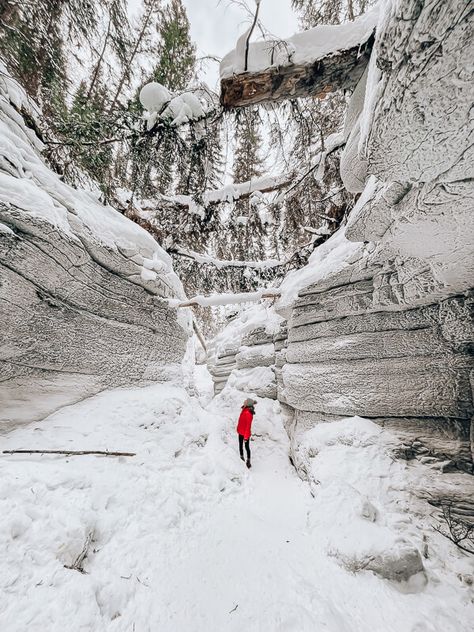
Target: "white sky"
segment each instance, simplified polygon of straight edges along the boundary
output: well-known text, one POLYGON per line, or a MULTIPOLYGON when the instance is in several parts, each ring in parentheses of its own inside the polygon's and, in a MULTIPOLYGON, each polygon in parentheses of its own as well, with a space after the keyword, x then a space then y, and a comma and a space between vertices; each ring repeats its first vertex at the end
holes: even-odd
MULTIPOLYGON (((228 0, 183 0, 190 21, 192 37, 198 48, 198 56, 213 55, 221 58, 228 52, 233 49, 239 36, 249 26, 249 19, 244 10, 234 5, 228 0)), ((291 7, 291 0, 262 0, 260 10, 260 18, 266 29, 276 36, 283 38, 287 37, 298 30, 297 19, 291 7)), ((218 80, 218 64, 210 60, 207 64, 204 78, 211 88, 216 88, 218 80)), ((254 11, 255 5, 253 0, 248 0, 249 7, 254 11)), ((259 32, 255 31, 254 37, 259 36, 259 32)))

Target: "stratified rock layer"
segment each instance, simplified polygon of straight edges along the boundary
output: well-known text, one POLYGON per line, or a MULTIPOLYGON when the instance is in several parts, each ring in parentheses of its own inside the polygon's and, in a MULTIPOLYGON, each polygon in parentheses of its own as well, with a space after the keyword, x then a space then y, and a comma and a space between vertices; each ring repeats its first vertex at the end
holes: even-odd
POLYGON ((170 258, 148 233, 109 206, 99 203, 97 193, 68 186, 42 159, 43 144, 30 126, 42 116, 16 82, 11 79, 5 69, 0 68, 0 305, 1 313, 0 344, 0 429, 43 418, 57 408, 80 400, 105 388, 182 378, 181 367, 191 330, 188 316, 170 308, 167 299, 184 297, 181 283, 173 272, 170 258))
POLYGON ((102 261, 97 261, 80 239, 72 239, 61 231, 37 220, 29 218, 17 208, 0 205, 0 220, 13 231, 0 234, 0 301, 2 313, 0 369, 1 377, 0 400, 0 424, 11 424, 41 418, 58 407, 70 403, 107 387, 169 379, 179 372, 179 365, 184 355, 188 334, 177 322, 176 311, 169 308, 164 298, 174 292, 162 282, 155 285, 153 293, 118 272, 119 266, 131 273, 136 272, 137 266, 119 253, 101 249, 102 261))
POLYGON ((344 229, 348 240, 368 244, 364 253, 300 292, 288 319, 288 343, 285 362, 278 377, 278 397, 294 414, 288 425, 295 447, 304 432, 316 424, 355 415, 371 418, 400 437, 399 456, 440 460, 444 469, 473 470, 473 347, 474 216, 472 87, 474 78, 474 14, 466 2, 396 0, 385 4, 368 70, 357 86, 350 105, 344 135, 347 142, 341 161, 341 175, 349 191, 363 192, 344 229))

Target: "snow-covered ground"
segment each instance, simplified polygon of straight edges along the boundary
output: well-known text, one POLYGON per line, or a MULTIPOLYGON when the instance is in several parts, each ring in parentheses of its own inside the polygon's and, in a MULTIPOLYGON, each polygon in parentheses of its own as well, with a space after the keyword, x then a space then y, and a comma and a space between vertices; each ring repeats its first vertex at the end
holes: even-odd
POLYGON ((311 485, 298 477, 288 458, 289 444, 277 402, 260 398, 254 422, 251 471, 239 459, 234 429, 243 394, 228 388, 210 402, 209 380, 201 366, 198 382, 204 392, 193 398, 177 386, 156 385, 140 389, 109 391, 59 411, 43 422, 14 430, 2 438, 2 449, 102 449, 137 452, 135 457, 1 455, 0 464, 0 629, 4 632, 107 632, 256 631, 315 632, 468 632, 474 617, 472 588, 467 584, 473 565, 450 544, 407 512, 408 467, 390 459, 384 449, 384 433, 368 420, 353 419, 319 426, 306 435, 304 449, 312 462, 308 470, 320 483, 311 485), (425 569, 409 584, 396 584, 368 571, 349 569, 348 561, 371 549, 398 546, 397 532, 421 549, 423 532, 427 536, 428 556, 423 562, 425 569), (71 568, 87 541, 88 554, 82 565, 84 573, 71 568))

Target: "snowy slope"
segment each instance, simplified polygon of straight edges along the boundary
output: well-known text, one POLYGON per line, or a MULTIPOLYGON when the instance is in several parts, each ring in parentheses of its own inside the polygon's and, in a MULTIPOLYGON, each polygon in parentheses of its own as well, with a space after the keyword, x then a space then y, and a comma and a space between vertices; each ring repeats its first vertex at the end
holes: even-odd
POLYGON ((190 630, 313 632, 316 628, 333 632, 468 632, 474 613, 469 577, 473 566, 419 518, 408 515, 410 474, 386 455, 385 434, 368 421, 352 420, 322 426, 311 436, 313 470, 321 484, 302 482, 288 460, 288 440, 282 426, 277 402, 258 400, 252 445, 253 467, 249 472, 238 458, 234 426, 243 395, 228 388, 204 410, 181 389, 161 385, 140 389, 110 391, 54 414, 39 427, 34 425, 11 432, 2 444, 6 448, 97 449, 136 451, 136 457, 123 458, 34 456, 2 456, 0 460, 0 556, 1 575, 0 628, 6 632, 104 631, 139 632, 190 630), (428 558, 423 560, 424 570, 407 585, 385 580, 370 571, 349 569, 341 557, 375 548, 391 550, 399 537, 421 550, 423 533, 427 536, 428 558), (375 523, 361 514, 357 498, 367 497, 377 516, 375 523), (70 568, 89 536, 88 552, 82 572, 70 568))

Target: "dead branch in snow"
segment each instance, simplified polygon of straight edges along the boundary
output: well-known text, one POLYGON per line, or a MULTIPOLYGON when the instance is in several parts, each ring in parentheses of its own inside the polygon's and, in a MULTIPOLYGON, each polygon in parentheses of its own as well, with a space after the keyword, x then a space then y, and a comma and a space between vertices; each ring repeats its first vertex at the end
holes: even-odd
POLYGON ((207 348, 204 336, 203 335, 195 320, 193 319, 193 328, 204 351, 207 353, 207 348))
POLYGON ((362 45, 358 45, 346 50, 322 58, 308 64, 291 64, 283 66, 272 66, 264 70, 256 72, 245 72, 221 79, 221 103, 224 108, 229 109, 250 106, 270 102, 274 103, 299 97, 310 97, 324 99, 328 93, 344 89, 353 89, 361 77, 367 65, 374 42, 374 34, 362 45))
POLYGON ((125 452, 90 450, 80 451, 70 450, 66 451, 60 450, 37 450, 20 449, 16 450, 3 450, 3 454, 57 454, 69 456, 91 455, 108 456, 120 457, 121 456, 135 456, 137 453, 125 452))
MULTIPOLYGON (((283 193, 285 199, 287 195, 296 188, 312 173, 320 166, 321 162, 326 160, 327 156, 345 144, 342 135, 340 141, 334 143, 328 151, 323 151, 319 153, 317 162, 313 165, 294 183, 283 193)), ((314 202, 322 202, 328 200, 331 196, 318 200, 314 202)), ((337 192, 339 193, 344 189, 342 188, 337 192)))
POLYGON ((87 573, 83 568, 83 563, 87 557, 91 543, 94 542, 94 531, 90 531, 87 536, 83 546, 82 550, 74 561, 72 565, 64 565, 64 568, 75 570, 83 574, 87 573))
POLYGON ((459 548, 465 552, 474 555, 474 523, 464 520, 460 517, 453 514, 453 501, 445 502, 441 503, 441 509, 442 513, 439 526, 433 526, 434 530, 450 540, 459 548))

